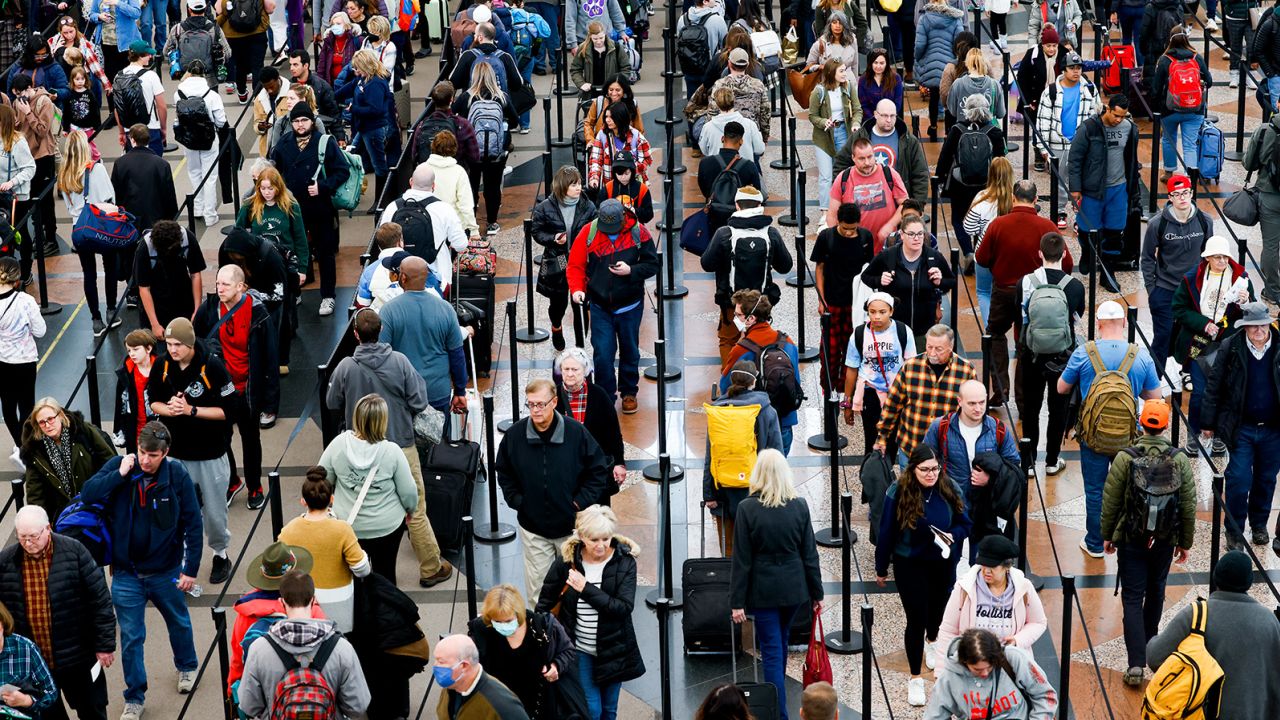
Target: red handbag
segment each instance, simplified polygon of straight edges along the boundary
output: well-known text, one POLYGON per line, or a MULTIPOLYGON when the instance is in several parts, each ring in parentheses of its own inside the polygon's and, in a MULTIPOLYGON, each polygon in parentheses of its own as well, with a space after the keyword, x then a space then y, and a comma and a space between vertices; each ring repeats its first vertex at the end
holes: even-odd
POLYGON ((828 651, 824 641, 825 635, 822 623, 820 610, 815 610, 811 630, 811 635, 803 669, 803 686, 807 687, 816 682, 833 683, 833 672, 828 651))

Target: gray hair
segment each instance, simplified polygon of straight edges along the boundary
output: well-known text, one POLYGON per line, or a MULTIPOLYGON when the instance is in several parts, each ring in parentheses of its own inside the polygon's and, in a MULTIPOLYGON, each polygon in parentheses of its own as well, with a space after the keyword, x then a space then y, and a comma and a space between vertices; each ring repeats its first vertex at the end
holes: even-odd
POLYGON ((15 529, 20 526, 30 528, 43 528, 50 525, 50 520, 46 510, 42 507, 38 505, 26 505, 18 511, 15 517, 15 529))
POLYGON ((584 370, 584 375, 590 375, 594 372, 594 367, 591 355, 581 348, 575 347, 570 347, 560 353, 554 360, 554 370, 557 374, 561 374, 561 368, 564 361, 570 359, 577 360, 584 370))
POLYGON ((253 161, 250 166, 250 171, 251 177, 258 175, 264 170, 266 169, 275 167, 274 163, 268 159, 259 157, 254 160, 253 161))
POLYGON ((982 124, 991 122, 992 117, 990 100, 982 93, 973 93, 965 98, 963 104, 962 113, 966 121, 982 124))
POLYGON ((941 338, 945 337, 954 347, 955 339, 955 331, 949 326, 942 323, 938 323, 929 328, 926 333, 927 337, 941 338))

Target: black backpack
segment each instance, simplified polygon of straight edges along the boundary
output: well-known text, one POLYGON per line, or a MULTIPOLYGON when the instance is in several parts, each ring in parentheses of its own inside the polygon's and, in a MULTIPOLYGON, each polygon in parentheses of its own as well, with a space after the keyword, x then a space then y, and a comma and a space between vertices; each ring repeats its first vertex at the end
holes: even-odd
POLYGON ((722 169, 713 182, 707 208, 714 225, 723 225, 736 209, 736 193, 742 186, 741 178, 734 166, 742 157, 738 155, 726 163, 722 156, 716 156, 722 165, 722 169))
POLYGON ((788 336, 779 330, 775 342, 763 348, 751 340, 744 338, 739 342, 756 355, 759 372, 755 389, 766 392, 775 411, 781 416, 791 413, 799 408, 805 397, 789 357, 783 347, 788 336))
POLYGON ((684 17, 685 22, 676 36, 676 52, 681 71, 687 75, 701 76, 709 63, 710 51, 710 40, 705 25, 711 13, 705 15, 697 21, 692 21, 687 11, 684 17))
POLYGON ((423 122, 418 131, 415 144, 414 156, 417 163, 425 162, 431 154, 431 144, 436 135, 445 130, 452 132, 456 137, 458 133, 457 123, 452 116, 432 113, 423 122))
POLYGON ((213 148, 217 134, 215 126, 204 98, 213 90, 206 90, 204 94, 197 96, 187 96, 183 91, 177 90, 178 101, 176 105, 176 121, 174 127, 174 137, 178 143, 191 150, 207 151, 213 148))
POLYGON ((130 68, 124 68, 115 76, 112 96, 119 119, 120 126, 125 129, 135 124, 150 124, 152 99, 146 98, 141 78, 142 74, 148 71, 142 70, 131 73, 125 71, 130 68))
POLYGON ((230 27, 238 32, 245 33, 252 33, 257 31, 261 24, 264 7, 263 0, 230 0, 230 7, 227 14, 230 27))
POLYGON ((439 248, 436 242, 432 220, 427 207, 435 202, 439 202, 439 198, 434 196, 421 200, 412 200, 401 198, 397 203, 397 207, 392 217, 392 222, 398 223, 402 228, 405 250, 423 259, 429 264, 437 259, 439 248))
POLYGON ((954 179, 967 186, 974 187, 982 187, 986 185, 988 177, 988 169, 992 161, 993 147, 986 128, 974 122, 966 125, 958 141, 955 166, 952 174, 954 179))
POLYGON ((1139 538, 1154 539, 1170 543, 1176 543, 1181 521, 1179 498, 1181 479, 1174 464, 1174 458, 1182 450, 1172 447, 1153 454, 1131 447, 1122 451, 1131 457, 1129 485, 1125 500, 1123 521, 1126 534, 1130 539, 1139 538))
POLYGON ((0 258, 7 257, 14 257, 17 253, 17 246, 21 241, 20 232, 14 227, 13 223, 17 218, 11 217, 10 212, 14 207, 12 201, 3 202, 4 198, 0 198, 0 258))

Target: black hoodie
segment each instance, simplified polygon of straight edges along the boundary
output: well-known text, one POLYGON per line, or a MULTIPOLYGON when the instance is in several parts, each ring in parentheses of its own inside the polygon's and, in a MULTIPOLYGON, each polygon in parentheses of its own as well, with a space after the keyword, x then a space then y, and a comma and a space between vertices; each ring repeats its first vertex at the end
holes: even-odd
POLYGON ((746 289, 761 290, 775 306, 780 298, 780 288, 773 280, 769 270, 785 273, 791 270, 793 259, 778 230, 772 226, 772 218, 757 209, 734 212, 729 218, 726 225, 715 232, 701 258, 702 270, 716 273, 715 302, 727 310, 732 306, 731 298, 735 291, 746 289), (736 230, 740 239, 734 248, 730 246, 736 230), (757 248, 753 240, 764 240, 768 246, 757 248))
POLYGON ((234 253, 245 258, 240 264, 246 276, 246 283, 250 289, 257 291, 267 304, 280 303, 285 299, 288 286, 288 279, 284 260, 275 244, 271 241, 241 228, 232 228, 218 251, 218 266, 235 263, 229 253, 234 253))

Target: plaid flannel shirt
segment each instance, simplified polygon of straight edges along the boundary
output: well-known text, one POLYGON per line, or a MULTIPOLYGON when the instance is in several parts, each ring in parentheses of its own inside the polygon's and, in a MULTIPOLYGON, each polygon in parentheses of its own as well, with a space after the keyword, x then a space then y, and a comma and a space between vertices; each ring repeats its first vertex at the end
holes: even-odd
MULTIPOLYGON (((94 43, 84 36, 77 47, 84 57, 86 67, 91 74, 99 80, 103 93, 110 93, 113 89, 112 85, 103 68, 98 50, 94 43)), ((60 35, 56 35, 47 41, 51 54, 62 44, 60 35)))
POLYGON ((20 709, 25 713, 38 717, 57 700, 58 695, 55 683, 37 647, 28 639, 20 635, 6 633, 3 648, 0 652, 0 684, 11 684, 19 687, 32 698, 33 704, 29 707, 20 709))
MULTIPOLYGON (((615 147, 613 135, 602 130, 590 144, 587 176, 588 186, 601 187, 613 177, 612 168, 613 156, 618 151, 615 147)), ((636 175, 641 181, 648 182, 647 171, 652 162, 650 142, 637 130, 632 127, 632 133, 624 148, 632 153, 636 166, 636 175)))
POLYGON ((921 354, 906 361, 894 380, 878 426, 878 435, 881 443, 895 437, 902 454, 909 456, 925 435, 931 420, 957 408, 958 389, 963 382, 976 378, 975 367, 964 359, 953 353, 946 369, 939 378, 929 369, 927 355, 921 354))
POLYGON ((48 594, 48 581, 54 545, 51 539, 43 553, 37 558, 23 552, 20 564, 27 618, 31 631, 31 638, 51 666, 53 662, 52 647, 52 615, 50 598, 48 594))
MULTIPOLYGON (((1046 87, 1041 96, 1036 115, 1036 122, 1038 138, 1042 138, 1044 143, 1037 141, 1037 149, 1043 152, 1051 152, 1059 159, 1066 156, 1071 146, 1071 140, 1066 139, 1062 133, 1063 91, 1057 79, 1046 87)), ((1082 78, 1080 82, 1080 100, 1077 110, 1077 133, 1088 118, 1099 113, 1099 108, 1093 86, 1082 78)))

